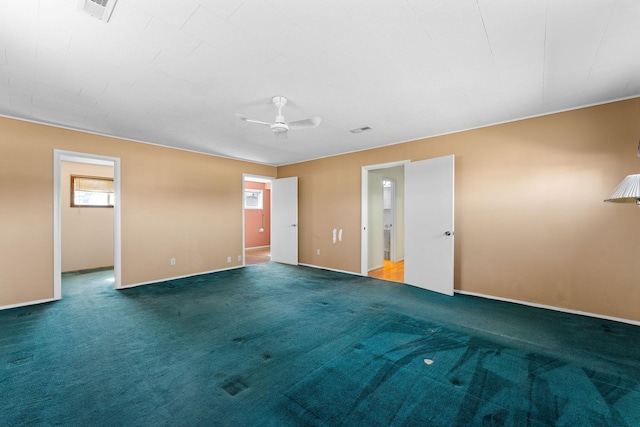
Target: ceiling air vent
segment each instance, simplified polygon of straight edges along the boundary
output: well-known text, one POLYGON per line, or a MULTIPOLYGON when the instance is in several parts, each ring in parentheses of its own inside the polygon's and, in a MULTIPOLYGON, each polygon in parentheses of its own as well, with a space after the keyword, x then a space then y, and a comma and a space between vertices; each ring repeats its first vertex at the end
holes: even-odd
POLYGON ((79 0, 78 5, 80 9, 103 21, 108 22, 112 14, 115 5, 118 0, 79 0))
POLYGON ((362 127, 348 130, 350 131, 350 132, 355 134, 370 130, 372 129, 372 128, 368 126, 364 126, 366 127, 362 127))

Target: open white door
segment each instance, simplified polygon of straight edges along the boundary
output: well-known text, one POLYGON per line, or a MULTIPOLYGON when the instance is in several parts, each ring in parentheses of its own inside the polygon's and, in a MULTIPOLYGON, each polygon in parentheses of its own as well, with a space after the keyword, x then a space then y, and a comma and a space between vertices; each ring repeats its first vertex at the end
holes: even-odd
POLYGON ((272 187, 271 256, 272 261, 294 265, 298 265, 298 177, 289 177, 291 178, 276 179, 273 183, 272 187))
POLYGON ((454 295, 454 239, 453 235, 454 213, 454 155, 405 164, 405 248, 404 281, 408 284, 448 295, 454 295))

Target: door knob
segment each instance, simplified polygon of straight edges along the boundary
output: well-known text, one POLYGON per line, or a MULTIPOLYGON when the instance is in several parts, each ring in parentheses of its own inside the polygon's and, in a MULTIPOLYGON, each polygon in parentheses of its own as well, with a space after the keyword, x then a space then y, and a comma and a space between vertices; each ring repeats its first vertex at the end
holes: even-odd
POLYGON ((446 236, 450 236, 454 235, 454 232, 450 231, 447 231, 443 234, 446 236))
POLYGON ((295 227, 297 226, 297 224, 293 224, 290 226, 295 227))

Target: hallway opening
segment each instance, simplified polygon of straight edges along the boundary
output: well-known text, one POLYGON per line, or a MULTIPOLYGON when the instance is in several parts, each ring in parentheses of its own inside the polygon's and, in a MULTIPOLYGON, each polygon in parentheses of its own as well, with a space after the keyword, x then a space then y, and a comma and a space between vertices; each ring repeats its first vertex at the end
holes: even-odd
POLYGON ((272 178, 245 175, 243 178, 243 205, 244 212, 243 216, 244 226, 244 265, 250 265, 260 264, 271 261, 271 196, 272 178))

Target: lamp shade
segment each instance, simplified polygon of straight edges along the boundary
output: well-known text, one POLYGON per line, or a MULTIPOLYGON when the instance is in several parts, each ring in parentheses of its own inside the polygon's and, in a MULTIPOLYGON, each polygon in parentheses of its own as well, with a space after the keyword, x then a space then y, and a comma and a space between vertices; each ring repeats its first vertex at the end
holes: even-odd
POLYGON ((640 206, 640 174, 632 174, 634 175, 629 175, 621 182, 610 196, 604 202, 612 202, 625 203, 634 202, 640 206))

